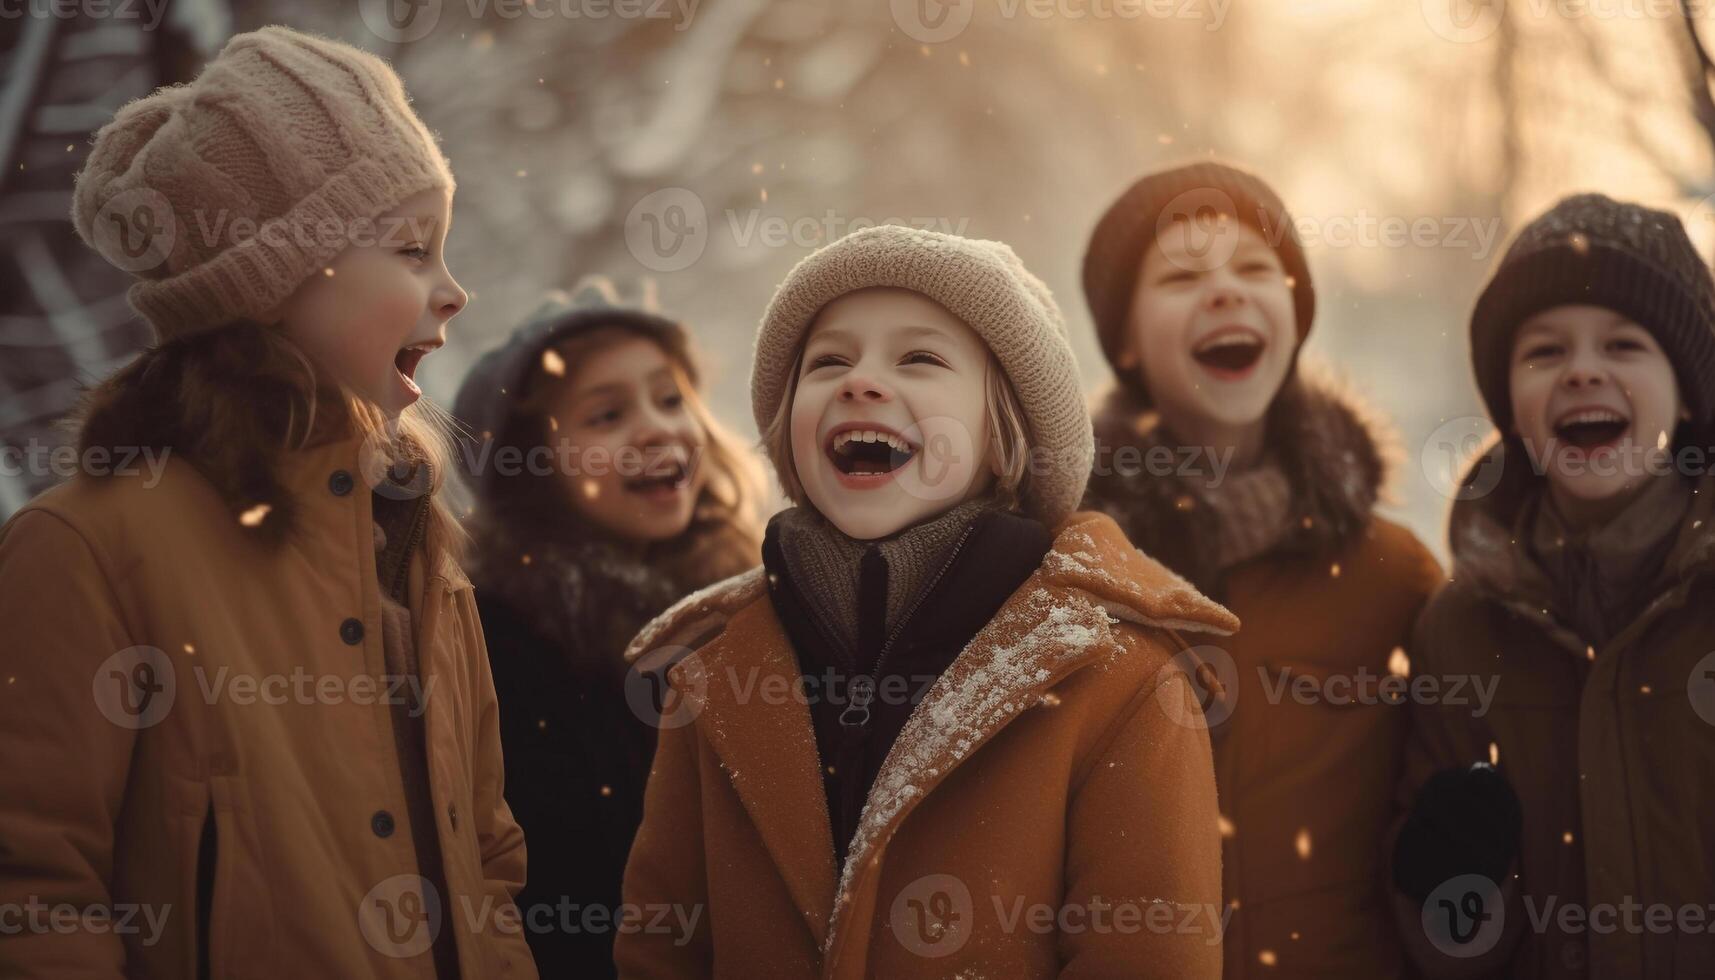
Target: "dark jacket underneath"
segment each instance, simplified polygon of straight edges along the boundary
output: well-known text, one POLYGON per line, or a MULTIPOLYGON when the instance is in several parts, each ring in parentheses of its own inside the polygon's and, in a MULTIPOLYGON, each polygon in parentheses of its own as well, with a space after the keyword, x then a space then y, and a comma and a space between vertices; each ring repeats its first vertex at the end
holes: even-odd
POLYGON ((771 522, 762 547, 770 597, 799 662, 821 763, 838 868, 843 866, 867 796, 888 753, 918 702, 972 638, 1040 564, 1054 542, 1050 531, 1038 521, 998 510, 984 510, 963 532, 888 646, 896 624, 884 623, 887 567, 878 547, 865 550, 859 584, 860 625, 856 660, 851 659, 794 579, 782 552, 777 524, 771 522), (849 696, 853 677, 875 672, 885 647, 887 655, 877 675, 867 721, 861 724, 849 696), (853 724, 841 724, 842 712, 853 724))
POLYGON ((629 709, 622 671, 586 665, 554 638, 538 631, 535 618, 510 605, 506 596, 478 591, 478 604, 495 680, 505 764, 506 798, 530 845, 526 884, 516 899, 538 969, 544 977, 613 977, 611 920, 619 905, 625 860, 642 815, 642 798, 654 748, 655 730, 629 709))

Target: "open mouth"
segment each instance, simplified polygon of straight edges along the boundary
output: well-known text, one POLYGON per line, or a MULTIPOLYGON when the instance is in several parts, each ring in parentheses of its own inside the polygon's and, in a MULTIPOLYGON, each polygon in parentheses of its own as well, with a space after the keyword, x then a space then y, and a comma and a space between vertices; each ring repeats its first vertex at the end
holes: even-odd
POLYGON ((395 366, 409 392, 420 396, 421 390, 414 380, 414 373, 422 359, 442 345, 440 341, 429 341, 403 347, 395 355, 395 366))
POLYGON ((1584 450, 1590 450, 1618 443, 1630 428, 1630 420, 1618 412, 1607 409, 1592 408, 1574 410, 1562 416, 1553 427, 1556 436, 1571 446, 1584 450))
POLYGON ((834 431, 829 438, 826 448, 827 456, 838 471, 849 476, 879 476, 894 472, 910 461, 918 449, 902 436, 885 428, 849 426, 834 431))
POLYGON ((1219 329, 1196 345, 1192 352, 1193 358, 1200 364, 1219 375, 1242 375, 1250 371, 1259 361, 1266 347, 1264 339, 1252 329, 1241 327, 1231 327, 1219 329))
POLYGON ((675 494, 689 486, 693 469, 685 462, 677 459, 652 468, 654 472, 627 479, 623 484, 626 491, 647 496, 667 496, 675 494))

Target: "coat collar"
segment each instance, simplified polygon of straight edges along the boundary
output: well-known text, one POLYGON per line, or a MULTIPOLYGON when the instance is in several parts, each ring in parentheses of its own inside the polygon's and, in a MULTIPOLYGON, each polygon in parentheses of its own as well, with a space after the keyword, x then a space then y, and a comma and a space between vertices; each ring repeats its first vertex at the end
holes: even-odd
MULTIPOLYGON (((1315 554, 1343 548, 1368 528, 1376 503, 1386 498, 1389 479, 1401 455, 1397 433, 1357 392, 1326 368, 1302 360, 1274 399, 1267 416, 1268 443, 1292 490, 1288 529, 1270 549, 1295 554, 1315 554)), ((1097 404, 1092 416, 1101 462, 1086 494, 1086 507, 1111 513, 1134 543, 1207 590, 1219 587, 1222 572, 1217 562, 1220 518, 1205 498, 1220 465, 1208 457, 1206 448, 1188 447, 1162 427, 1159 415, 1122 386, 1115 386, 1097 404)))
POLYGON ((759 698, 760 690, 798 690, 800 667, 766 594, 765 572, 759 568, 683 600, 640 634, 626 654, 633 661, 682 658, 674 677, 699 730, 716 751, 817 942, 832 954, 841 914, 896 828, 923 798, 1001 729, 1073 670, 1124 648, 1114 629, 1117 620, 1170 630, 1191 630, 1227 635, 1239 627, 1234 615, 1196 592, 1186 581, 1135 550, 1107 516, 1076 513, 1057 529, 1053 548, 1039 567, 977 634, 925 695, 887 756, 868 797, 843 875, 836 886, 832 839, 825 806, 805 804, 821 800, 822 782, 808 708, 798 697, 759 698))
MULTIPOLYGON (((1452 580, 1540 626, 1553 641, 1580 657, 1588 656, 1588 645, 1553 613, 1554 587, 1546 571, 1531 558, 1523 542, 1530 529, 1521 525, 1532 495, 1540 491, 1541 481, 1527 459, 1511 458, 1521 450, 1508 440, 1495 438, 1467 465, 1449 520, 1449 542, 1454 561, 1452 580)), ((1669 597, 1702 576, 1715 573, 1715 474, 1706 474, 1694 481, 1692 502, 1657 580, 1657 597, 1619 636, 1629 635, 1666 605, 1669 597)))
MULTIPOLYGON (((384 478, 380 462, 363 437, 341 437, 283 453, 276 476, 282 492, 275 506, 287 506, 294 529, 309 532, 296 537, 301 541, 311 542, 319 540, 345 541, 352 534, 362 550, 372 549, 372 488, 384 478), (333 492, 335 474, 342 472, 351 479, 351 489, 343 495, 333 492), (356 504, 355 525, 350 506, 356 504)), ((428 577, 450 592, 472 586, 436 521, 430 519, 425 553, 433 560, 428 577)))

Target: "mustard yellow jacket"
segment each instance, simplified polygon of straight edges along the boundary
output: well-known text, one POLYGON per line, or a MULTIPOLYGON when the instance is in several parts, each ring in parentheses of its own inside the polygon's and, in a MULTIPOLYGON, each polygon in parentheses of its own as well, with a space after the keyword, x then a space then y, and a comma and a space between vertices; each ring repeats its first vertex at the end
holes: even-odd
POLYGON ((141 476, 78 477, 40 496, 0 529, 0 906, 18 911, 0 941, 0 974, 29 977, 196 977, 201 954, 215 977, 422 977, 434 974, 429 944, 435 929, 453 929, 463 976, 531 978, 536 972, 510 909, 525 872, 524 840, 504 801, 496 705, 471 587, 452 561, 415 556, 410 582, 425 705, 427 757, 448 895, 426 893, 418 877, 387 699, 403 681, 386 681, 369 491, 359 474, 357 442, 341 441, 289 454, 281 477, 297 503, 299 535, 275 552, 250 539, 205 480, 182 460, 169 459, 157 485, 141 476), (110 919, 62 928, 79 910, 110 908, 110 919))

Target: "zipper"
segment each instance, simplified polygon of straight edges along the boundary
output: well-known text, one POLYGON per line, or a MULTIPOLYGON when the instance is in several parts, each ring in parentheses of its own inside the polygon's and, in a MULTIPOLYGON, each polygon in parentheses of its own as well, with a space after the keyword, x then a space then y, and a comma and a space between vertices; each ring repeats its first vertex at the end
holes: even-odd
POLYGON ((408 598, 401 598, 408 578, 412 557, 425 536, 428 513, 431 505, 426 496, 418 499, 422 502, 417 506, 415 518, 393 582, 389 584, 389 595, 397 601, 408 602, 408 598))
POLYGON ((849 703, 839 716, 841 727, 862 728, 870 721, 870 708, 878 680, 886 665, 888 655, 906 625, 911 622, 919 608, 954 563, 977 525, 974 519, 965 529, 936 573, 893 627, 879 652, 875 666, 868 674, 855 677, 852 682, 849 703))

